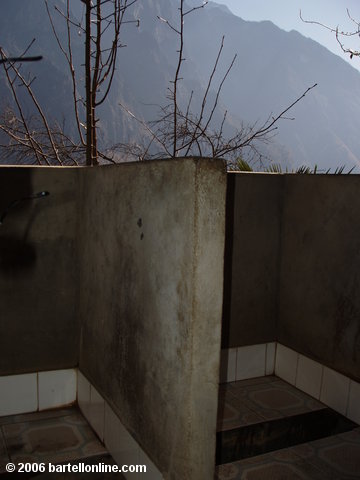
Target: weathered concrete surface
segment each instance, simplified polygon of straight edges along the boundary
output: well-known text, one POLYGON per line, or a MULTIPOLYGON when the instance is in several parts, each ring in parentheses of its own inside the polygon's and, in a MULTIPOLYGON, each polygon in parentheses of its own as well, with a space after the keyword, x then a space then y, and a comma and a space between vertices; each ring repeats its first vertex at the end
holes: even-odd
POLYGON ((78 364, 78 339, 79 325, 77 311, 78 283, 77 214, 78 189, 77 170, 69 168, 15 167, 0 167, 0 215, 4 212, 11 203, 30 194, 45 190, 49 191, 51 195, 42 199, 23 202, 9 211, 0 230, 0 298, 1 302, 0 323, 0 375, 12 374, 72 367, 78 364))
POLYGON ((123 423, 167 479, 206 480, 213 478, 215 461, 215 439, 221 323, 226 175, 222 161, 187 160, 150 162, 86 170, 83 180, 82 222, 84 227, 82 234, 83 260, 81 270, 81 314, 82 326, 80 356, 80 368, 119 415, 123 423))
POLYGON ((359 197, 360 175, 282 175, 238 173, 229 175, 227 218, 227 246, 225 258, 225 289, 224 304, 223 347, 233 347, 262 343, 276 340, 318 361, 359 381, 360 373, 360 205, 359 197))
POLYGON ((360 204, 360 175, 337 175, 286 175, 282 227, 282 247, 278 339, 282 343, 359 381, 360 377, 360 204))
POLYGON ((278 302, 279 265, 280 255, 280 237, 283 176, 271 174, 228 173, 228 180, 227 223, 226 234, 224 315, 223 323, 222 344, 223 348, 234 347, 276 341, 276 326, 278 302))

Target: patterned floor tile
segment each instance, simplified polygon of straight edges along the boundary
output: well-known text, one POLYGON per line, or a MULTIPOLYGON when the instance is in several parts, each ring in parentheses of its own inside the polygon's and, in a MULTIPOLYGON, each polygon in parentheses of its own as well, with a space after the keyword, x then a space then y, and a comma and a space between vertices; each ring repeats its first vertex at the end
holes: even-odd
POLYGON ((360 430, 354 430, 349 432, 308 443, 235 462, 218 466, 216 470, 216 479, 221 480, 359 480, 360 476, 360 430))
POLYGON ((325 408, 326 406, 278 378, 274 376, 253 379, 240 381, 222 385, 219 391, 218 430, 225 430, 255 423, 266 420, 272 420, 305 413, 325 408), (237 407, 239 414, 237 417, 235 411, 237 407), (235 396, 237 403, 234 399, 235 396))
POLYGON ((295 449, 295 453, 300 456, 302 454, 306 461, 322 471, 330 478, 349 480, 360 479, 360 433, 357 429, 349 432, 315 441, 310 443, 308 452, 304 453, 295 449))
POLYGON ((54 416, 47 418, 42 417, 38 422, 32 417, 28 422, 7 423, 1 427, 4 435, 5 444, 10 458, 14 463, 19 462, 50 462, 57 463, 89 457, 106 453, 105 449, 78 410, 75 408, 67 411, 65 416, 58 417, 54 416))
POLYGON ((315 467, 305 462, 294 454, 290 449, 285 449, 278 452, 274 452, 229 464, 219 466, 216 470, 216 479, 221 480, 318 480, 322 479, 320 471, 315 467))
POLYGON ((228 396, 226 399, 224 398, 219 401, 218 412, 218 416, 217 431, 223 431, 243 426, 261 422, 263 421, 262 417, 258 415, 253 411, 246 407, 242 401, 236 397, 232 396, 228 396))
POLYGON ((38 421, 44 419, 52 418, 61 417, 74 413, 74 407, 65 407, 67 408, 62 408, 49 410, 45 411, 37 412, 22 414, 8 416, 0 417, 0 426, 3 425, 15 423, 21 423, 34 421, 38 421))
MULTIPOLYGON (((323 438, 318 440, 231 463, 220 465, 216 468, 216 479, 221 480, 360 480, 360 427, 348 432, 323 438)), ((225 384, 221 386, 219 394, 218 431, 224 431, 263 422, 267 420, 279 419, 305 413, 315 412, 325 408, 323 404, 276 377, 270 376, 225 384)))
POLYGON ((233 382, 231 382, 227 384, 223 384, 223 385, 227 385, 236 390, 237 387, 241 385, 241 387, 256 385, 261 385, 269 383, 272 383, 279 380, 279 378, 274 375, 270 375, 268 376, 259 377, 233 382))

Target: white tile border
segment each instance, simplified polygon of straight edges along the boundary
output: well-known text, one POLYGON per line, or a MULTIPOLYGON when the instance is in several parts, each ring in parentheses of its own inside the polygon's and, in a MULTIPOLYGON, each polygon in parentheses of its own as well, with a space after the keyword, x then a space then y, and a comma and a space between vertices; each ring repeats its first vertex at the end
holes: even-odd
POLYGON ((319 400, 327 406, 342 414, 351 420, 360 425, 360 384, 337 372, 313 360, 278 342, 269 343, 228 349, 223 349, 221 353, 220 378, 220 383, 232 382, 234 375, 237 380, 247 378, 250 371, 254 377, 265 375, 259 374, 263 367, 263 353, 265 347, 265 358, 264 371, 266 375, 275 375, 293 385, 300 390, 319 400), (230 375, 226 369, 230 368, 230 375), (241 366, 246 363, 245 369, 241 366), (225 359, 227 363, 223 364, 225 359))
POLYGON ((265 374, 266 376, 271 375, 273 375, 275 371, 275 367, 276 347, 276 342, 266 343, 266 355, 265 374))
POLYGON ((220 383, 225 383, 234 382, 236 379, 236 375, 237 353, 237 348, 231 348, 229 349, 225 349, 221 350, 220 369, 220 383))
POLYGON ((270 375, 274 374, 275 364, 276 342, 272 342, 268 343, 225 349, 221 349, 220 370, 220 383, 227 383, 250 378, 260 377, 266 375, 270 375))
POLYGON ((28 374, 12 375, 0 377, 0 416, 5 416, 32 412, 38 410, 38 384, 37 373, 30 373, 28 374))
MULTIPOLYGON (((127 431, 118 417, 96 389, 78 369, 67 369, 6 376, 0 376, 0 416, 4 416, 34 412, 50 408, 61 407, 73 404, 77 399, 79 408, 91 426, 108 449, 119 466, 124 465, 146 465, 146 478, 150 480, 163 480, 163 477, 155 465, 127 431)), ((123 473, 125 478, 139 480, 144 477, 144 473, 123 473)))
POLYGON ((41 372, 38 373, 38 410, 42 410, 60 407, 64 405, 70 405, 76 401, 77 383, 77 373, 76 369, 67 369, 65 370, 60 370, 41 372))
POLYGON ((350 386, 350 379, 347 377, 329 368, 325 367, 323 369, 323 378, 321 386, 320 401, 322 402, 343 415, 347 414, 349 400, 350 386))
POLYGON ((298 361, 298 365, 295 385, 298 389, 319 400, 320 398, 321 389, 323 374, 323 366, 319 363, 312 360, 300 354, 299 353, 298 361))
MULTIPOLYGON (((162 474, 126 429, 119 418, 112 409, 95 388, 86 378, 79 369, 77 378, 81 379, 79 385, 90 385, 89 401, 79 402, 79 407, 86 419, 94 430, 103 434, 103 441, 113 458, 120 467, 123 465, 146 465, 146 478, 150 480, 163 480, 162 474), (92 410, 95 405, 96 411, 92 410)), ((140 480, 144 477, 144 473, 127 473, 123 472, 123 476, 127 479, 133 479, 140 480)))
POLYGON ((299 354, 293 350, 289 348, 278 343, 276 348, 275 371, 275 375, 276 375, 291 384, 295 386, 297 376, 298 364, 298 360, 299 354))
POLYGON ((90 384, 90 406, 89 417, 91 420, 90 424, 93 428, 102 442, 104 443, 104 437, 105 415, 105 401, 96 389, 90 384))
POLYGON ((236 376, 236 381, 248 379, 257 377, 261 377, 265 375, 266 365, 266 344, 261 344, 257 345, 252 345, 243 347, 237 349, 236 376))
POLYGON ((78 369, 77 380, 77 402, 80 409, 83 413, 87 419, 90 414, 90 383, 82 373, 78 369))
POLYGON ((35 411, 65 406, 72 404, 76 401, 76 393, 77 389, 76 384, 77 369, 65 369, 43 372, 38 372, 14 375, 0 376, 0 417, 3 416, 35 412, 35 411))

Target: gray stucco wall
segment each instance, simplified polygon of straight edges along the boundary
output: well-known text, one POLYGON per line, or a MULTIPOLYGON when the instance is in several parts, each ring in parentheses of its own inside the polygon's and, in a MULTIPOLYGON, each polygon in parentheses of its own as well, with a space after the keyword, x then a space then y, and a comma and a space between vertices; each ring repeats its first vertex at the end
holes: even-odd
MULTIPOLYGON (((41 190, 50 190, 50 197, 23 203, 10 211, 0 229, 0 297, 2 304, 0 323, 0 375, 73 367, 78 364, 80 319, 81 323, 80 367, 117 413, 125 425, 168 479, 213 478, 222 288, 226 175, 223 162, 189 159, 88 169, 23 167, 0 167, 0 213, 14 200, 41 190)), ((276 340, 360 382, 360 293, 359 289, 360 247, 360 176, 267 175, 265 174, 229 174, 223 346, 242 346, 276 340)))
POLYGON ((280 250, 280 238, 283 176, 271 174, 243 173, 228 173, 228 190, 225 267, 225 285, 222 344, 223 348, 271 342, 276 340, 276 326, 278 307, 278 293, 280 250))
POLYGON ((12 374, 73 367, 78 364, 78 338, 79 326, 77 310, 78 284, 77 215, 78 177, 76 169, 64 168, 16 167, 0 167, 0 214, 4 212, 12 202, 33 193, 45 190, 49 191, 50 195, 42 199, 23 202, 9 211, 0 228, 0 298, 1 302, 0 323, 0 375, 12 374))
POLYGON ((83 180, 82 217, 82 254, 80 308, 82 326, 80 354, 80 368, 118 414, 123 423, 167 479, 192 480, 213 478, 215 459, 215 440, 221 324, 226 176, 223 161, 188 160, 149 162, 86 170, 83 180))
POLYGON ((302 175, 288 174, 280 175, 244 173, 228 174, 227 250, 225 260, 225 293, 224 304, 223 347, 234 347, 278 340, 281 343, 359 381, 360 373, 360 175, 302 175))
POLYGON ((360 375, 360 175, 286 175, 285 181, 282 235, 282 250, 278 335, 280 342, 359 381, 360 375))

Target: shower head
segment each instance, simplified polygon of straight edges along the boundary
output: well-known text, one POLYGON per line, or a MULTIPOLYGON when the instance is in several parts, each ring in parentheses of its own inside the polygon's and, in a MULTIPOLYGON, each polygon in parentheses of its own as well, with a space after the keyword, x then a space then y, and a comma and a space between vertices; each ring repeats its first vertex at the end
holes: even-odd
POLYGON ((9 204, 9 205, 3 212, 0 217, 0 226, 2 225, 5 218, 10 210, 18 205, 24 201, 29 200, 39 199, 47 196, 51 193, 47 191, 41 191, 16 200, 9 204))

